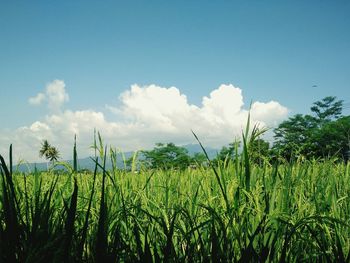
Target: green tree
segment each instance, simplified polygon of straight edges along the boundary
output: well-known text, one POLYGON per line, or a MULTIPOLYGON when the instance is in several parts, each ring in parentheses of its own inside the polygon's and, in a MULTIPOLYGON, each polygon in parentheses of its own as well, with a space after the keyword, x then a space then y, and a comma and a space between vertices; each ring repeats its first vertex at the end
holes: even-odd
POLYGON ((284 157, 290 159, 294 156, 302 155, 306 157, 324 157, 325 155, 324 151, 319 148, 326 144, 332 149, 337 149, 336 141, 339 140, 344 144, 345 142, 338 132, 334 141, 327 141, 325 132, 329 133, 330 129, 334 129, 336 121, 341 117, 343 105, 343 100, 336 100, 336 97, 328 96, 321 100, 313 103, 313 106, 310 108, 313 115, 308 115, 296 114, 280 124, 274 131, 275 143, 273 147, 273 150, 284 157))
POLYGON ((41 149, 39 151, 39 156, 41 157, 45 156, 46 159, 47 157, 47 155, 51 146, 47 140, 44 140, 41 145, 41 149))
POLYGON ((52 148, 51 146, 48 152, 48 156, 47 156, 50 162, 55 163, 53 162, 57 161, 60 155, 60 154, 57 148, 52 146, 52 148))
POLYGON ((311 106, 311 110, 316 116, 316 121, 319 125, 323 125, 324 124, 340 117, 341 117, 343 106, 343 100, 336 100, 336 96, 327 96, 320 101, 314 102, 312 108, 311 106))
POLYGON ((260 138, 258 138, 251 142, 249 146, 250 160, 254 163, 261 165, 264 163, 264 160, 268 160, 270 157, 270 155, 269 142, 266 141, 260 138))
POLYGON ((327 123, 321 127, 315 135, 315 143, 317 151, 316 154, 321 157, 338 157, 347 160, 349 159, 350 149, 350 116, 346 116, 338 119, 334 121, 327 123))
POLYGON ((194 153, 193 157, 191 158, 191 162, 193 165, 197 165, 201 166, 203 165, 207 165, 208 160, 207 159, 205 155, 206 154, 200 153, 194 153))
POLYGON ((58 149, 55 147, 51 146, 47 140, 44 140, 42 143, 41 148, 39 151, 39 155, 40 157, 44 157, 52 163, 53 163, 58 160, 60 154, 59 153, 58 149))
POLYGON ((274 136, 275 140, 274 149, 277 153, 288 159, 295 155, 301 154, 306 155, 312 155, 313 153, 312 137, 314 132, 317 127, 317 123, 314 117, 308 115, 296 114, 280 124, 274 131, 275 135, 274 136))
POLYGON ((231 143, 227 146, 223 146, 220 150, 216 157, 213 161, 215 162, 213 163, 221 162, 225 162, 225 163, 230 160, 233 160, 236 156, 237 153, 238 155, 238 148, 239 148, 241 143, 238 141, 236 142, 231 143))
POLYGON ((169 143, 165 144, 161 143, 157 143, 153 150, 145 151, 141 152, 144 158, 141 162, 149 168, 157 168, 168 169, 172 168, 179 169, 184 169, 188 167, 191 163, 191 158, 188 154, 187 149, 183 147, 177 146, 173 143, 169 143))

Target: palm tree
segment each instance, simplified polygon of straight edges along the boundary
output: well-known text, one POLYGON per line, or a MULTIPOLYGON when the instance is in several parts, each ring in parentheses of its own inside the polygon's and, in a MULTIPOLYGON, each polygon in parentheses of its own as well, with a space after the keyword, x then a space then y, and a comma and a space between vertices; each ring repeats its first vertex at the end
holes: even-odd
POLYGON ((46 159, 48 159, 48 153, 51 147, 51 146, 47 140, 44 140, 42 143, 41 148, 39 152, 39 156, 41 157, 45 156, 46 159))
POLYGON ((47 154, 47 158, 53 163, 58 160, 59 156, 59 152, 57 148, 52 146, 52 147, 49 148, 49 150, 47 154))
POLYGON ((46 140, 45 139, 42 143, 41 148, 39 152, 39 156, 42 157, 44 156, 45 158, 46 159, 53 163, 58 160, 59 156, 59 152, 57 148, 50 145, 48 141, 46 140))

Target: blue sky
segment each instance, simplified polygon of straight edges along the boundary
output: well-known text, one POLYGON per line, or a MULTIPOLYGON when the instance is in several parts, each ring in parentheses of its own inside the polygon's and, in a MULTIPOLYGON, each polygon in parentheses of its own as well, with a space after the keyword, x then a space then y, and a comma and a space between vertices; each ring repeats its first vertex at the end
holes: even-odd
MULTIPOLYGON (((124 107, 125 101, 120 101, 121 94, 131 90, 131 85, 136 84, 145 88, 152 84, 164 88, 176 87, 182 95, 186 95, 188 104, 201 107, 204 96, 209 97, 211 92, 224 84, 240 88, 245 105, 241 109, 246 109, 251 101, 269 102, 274 101, 288 109, 289 114, 307 113, 311 103, 328 95, 334 95, 348 103, 350 99, 349 87, 350 79, 350 1, 304 1, 0 1, 0 86, 2 110, 0 112, 1 130, 7 132, 7 139, 12 140, 10 134, 23 127, 30 127, 34 122, 48 123, 47 118, 55 114, 62 117, 65 111, 86 111, 103 113, 103 117, 110 122, 120 122, 121 116, 107 109, 124 107), (56 80, 64 80, 64 89, 70 99, 65 101, 59 113, 50 111, 44 104, 34 106, 27 102, 29 98, 45 91, 45 87, 56 80)), ((52 139, 58 142, 60 138, 52 134, 52 139)), ((349 114, 348 107, 344 113, 349 114)))

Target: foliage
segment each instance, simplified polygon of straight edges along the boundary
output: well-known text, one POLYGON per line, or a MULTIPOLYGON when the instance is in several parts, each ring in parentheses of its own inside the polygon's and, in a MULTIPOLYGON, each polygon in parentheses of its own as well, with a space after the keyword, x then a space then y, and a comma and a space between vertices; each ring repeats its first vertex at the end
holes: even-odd
MULTIPOLYGON (((60 176, 51 176, 53 171, 24 174, 12 171, 12 147, 10 147, 9 165, 0 154, 0 262, 209 262, 350 262, 350 172, 349 165, 326 158, 322 161, 304 160, 290 151, 291 162, 269 164, 265 159, 269 152, 269 144, 258 137, 265 131, 254 126, 250 131, 249 120, 246 130, 242 135, 242 153, 238 155, 238 145, 231 145, 222 151, 221 159, 213 165, 203 148, 204 154, 191 158, 186 149, 170 144, 157 144, 152 151, 144 151, 146 164, 153 169, 144 169, 138 174, 118 169, 113 165, 111 170, 105 170, 108 154, 113 161, 116 157, 116 151, 111 148, 108 152, 98 133, 98 144, 95 135, 95 169, 92 174, 77 172, 76 143, 73 148, 73 166, 60 176), (204 155, 208 164, 197 169, 187 169, 193 162, 204 163, 204 155), (226 161, 232 157, 235 161, 226 161)), ((314 104, 320 108, 316 116, 300 115, 291 118, 279 128, 281 147, 293 147, 295 142, 310 146, 313 154, 326 156, 345 153, 349 145, 349 116, 341 117, 336 110, 327 111, 335 103, 325 100, 320 104, 314 104)), ((44 140, 41 151, 44 157, 50 144, 44 140)), ((304 148, 296 148, 298 155, 304 148)))
POLYGON ((197 152, 190 156, 187 149, 183 147, 170 143, 167 144, 157 143, 153 150, 147 151, 136 152, 130 157, 125 161, 125 163, 127 170, 132 171, 138 170, 142 167, 149 169, 172 169, 170 168, 177 169, 195 168, 199 166, 207 166, 207 158, 203 153, 197 152))
POLYGON ((202 153, 200 153, 197 152, 193 154, 195 155, 191 158, 191 163, 192 165, 205 166, 207 165, 207 160, 206 156, 202 153))
POLYGON ((290 159, 294 155, 302 154, 305 155, 313 155, 313 151, 312 136, 316 128, 316 124, 313 117, 308 115, 296 114, 280 124, 274 131, 275 135, 274 134, 275 139, 274 150, 278 151, 281 155, 288 159, 290 159))
MULTIPOLYGON (((145 150, 140 152, 144 155, 144 159, 140 161, 147 167, 153 169, 159 168, 164 169, 186 169, 192 162, 192 160, 188 153, 187 149, 183 147, 177 146, 173 143, 169 143, 165 144, 161 143, 156 143, 154 149, 147 151, 145 150)), ((198 159, 201 156, 197 156, 198 159)))
POLYGON ((104 148, 103 159, 94 158, 96 165, 93 174, 80 173, 71 168, 71 172, 57 176, 51 176, 53 172, 21 174, 12 171, 12 152, 10 148, 10 162, 8 166, 0 155, 0 262, 189 262, 348 262, 350 258, 350 198, 350 166, 330 160, 323 162, 309 161, 270 165, 266 163, 255 165, 251 154, 255 147, 266 148, 266 144, 257 141, 259 133, 255 128, 253 136, 243 135, 243 154, 237 157, 238 162, 229 162, 226 166, 204 167, 195 170, 187 169, 183 170, 165 169, 142 170, 138 175, 121 170, 106 171, 107 148, 104 148))
POLYGON ((225 162, 228 160, 233 160, 238 152, 238 148, 240 147, 240 143, 238 140, 237 142, 231 143, 227 146, 223 146, 217 155, 217 156, 214 161, 215 162, 225 162))
POLYGON ((350 116, 345 116, 331 122, 329 122, 324 125, 316 132, 314 136, 316 144, 316 155, 320 156, 324 156, 331 157, 337 156, 345 160, 349 160, 350 148, 350 116))
POLYGON ((344 153, 349 150, 349 141, 348 137, 349 131, 349 116, 347 117, 341 118, 343 104, 343 100, 336 100, 336 97, 330 96, 314 103, 311 109, 314 115, 308 115, 296 114, 280 124, 274 131, 275 142, 273 148, 274 152, 289 160, 294 156, 299 156, 301 155, 308 158, 324 158, 330 156, 337 156, 344 159, 344 153))
MULTIPOLYGON (((261 138, 254 138, 249 145, 249 149, 250 162, 261 165, 266 161, 269 161, 271 157, 269 142, 261 138)), ((222 163, 226 164, 230 161, 233 161, 240 158, 240 148, 241 142, 238 141, 234 143, 231 143, 227 146, 223 146, 219 152, 214 160, 213 159, 214 163, 222 163)))
POLYGON ((266 161, 268 162, 270 158, 270 149, 269 142, 265 141, 264 139, 258 138, 251 142, 249 150, 250 152, 250 156, 251 160, 253 163, 261 165, 266 161))
POLYGON ((42 143, 41 148, 39 152, 39 156, 42 157, 44 156, 46 159, 53 163, 54 162, 58 160, 59 156, 59 152, 57 148, 53 146, 51 146, 47 140, 44 140, 42 143))
POLYGON ((329 122, 340 117, 342 113, 343 104, 343 100, 340 100, 336 101, 336 97, 332 96, 327 96, 320 101, 314 102, 312 107, 310 108, 312 112, 316 115, 316 122, 320 124, 321 125, 325 123, 325 122, 329 122))

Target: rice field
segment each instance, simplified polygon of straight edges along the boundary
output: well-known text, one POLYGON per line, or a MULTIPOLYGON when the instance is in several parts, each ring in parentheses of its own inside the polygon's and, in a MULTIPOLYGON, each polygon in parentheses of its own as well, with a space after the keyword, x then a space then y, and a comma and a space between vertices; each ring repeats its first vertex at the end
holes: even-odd
POLYGON ((249 150, 234 160, 206 167, 181 171, 173 170, 142 170, 138 173, 114 168, 108 171, 103 167, 107 158, 116 158, 115 154, 109 157, 103 150, 95 160, 95 172, 79 172, 75 161, 73 166, 67 165, 67 173, 58 174, 51 170, 44 172, 19 173, 12 170, 11 149, 10 161, 7 165, 1 156, 0 227, 0 262, 350 262, 350 180, 349 165, 334 160, 322 161, 308 161, 299 159, 292 163, 280 162, 255 165, 249 161, 249 150))

